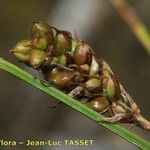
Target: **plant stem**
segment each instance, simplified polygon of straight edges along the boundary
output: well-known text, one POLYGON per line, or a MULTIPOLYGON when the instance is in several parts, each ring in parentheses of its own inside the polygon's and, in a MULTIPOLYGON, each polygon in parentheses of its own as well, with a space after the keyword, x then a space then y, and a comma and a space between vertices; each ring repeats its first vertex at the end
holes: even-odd
POLYGON ((110 0, 110 1, 114 7, 120 15, 130 28, 132 32, 133 32, 135 36, 143 46, 149 55, 150 55, 150 32, 149 34, 148 30, 145 25, 144 25, 136 14, 132 7, 125 1, 127 0, 110 0))
POLYGON ((105 118, 101 115, 93 110, 89 108, 85 105, 72 98, 59 90, 49 85, 44 83, 44 84, 39 80, 23 70, 16 66, 1 58, 0 59, 0 68, 4 70, 21 79, 34 87, 35 87, 41 91, 45 92, 46 93, 50 96, 52 96, 79 112, 96 122, 100 124, 109 130, 138 147, 144 150, 149 150, 150 148, 150 143, 146 141, 137 135, 124 128, 118 124, 111 123, 107 122, 103 122, 105 118))

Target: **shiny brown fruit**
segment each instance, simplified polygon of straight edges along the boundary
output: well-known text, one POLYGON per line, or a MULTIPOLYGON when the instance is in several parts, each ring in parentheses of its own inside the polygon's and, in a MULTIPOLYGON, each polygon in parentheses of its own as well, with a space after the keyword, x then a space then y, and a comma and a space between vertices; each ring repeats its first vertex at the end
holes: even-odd
POLYGON ((98 97, 94 99, 89 102, 86 103, 87 106, 94 110, 98 112, 103 113, 106 111, 107 111, 109 105, 108 100, 104 97, 98 97))
POLYGON ((55 77, 53 81, 54 83, 55 84, 61 88, 65 88, 69 87, 73 84, 75 76, 73 73, 74 72, 67 71, 63 71, 61 72, 57 75, 55 77))
POLYGON ((57 75, 61 72, 60 71, 58 68, 54 68, 48 73, 46 73, 45 78, 46 81, 52 83, 50 82, 54 82, 53 81, 56 76, 57 75))
POLYGON ((79 42, 74 53, 74 60, 75 64, 79 65, 88 64, 91 62, 92 54, 92 50, 85 42, 81 41, 82 42, 79 42))

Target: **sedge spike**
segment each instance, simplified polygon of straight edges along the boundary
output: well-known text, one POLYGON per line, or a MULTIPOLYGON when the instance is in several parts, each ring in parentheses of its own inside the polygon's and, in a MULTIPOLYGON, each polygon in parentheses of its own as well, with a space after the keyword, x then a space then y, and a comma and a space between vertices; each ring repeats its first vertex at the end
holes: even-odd
POLYGON ((114 122, 119 123, 128 123, 136 125, 144 129, 150 130, 150 122, 142 116, 140 110, 135 102, 132 98, 126 91, 120 83, 116 77, 108 64, 102 59, 98 59, 94 53, 91 47, 85 42, 72 37, 71 33, 67 31, 59 30, 54 27, 49 26, 47 23, 39 22, 34 22, 32 29, 32 40, 24 40, 16 44, 11 51, 18 59, 29 66, 42 72, 44 79, 47 83, 52 84, 56 87, 63 90, 65 93, 79 101, 83 102, 86 105, 92 109, 100 113, 107 113, 110 117, 106 117, 106 121, 114 122))

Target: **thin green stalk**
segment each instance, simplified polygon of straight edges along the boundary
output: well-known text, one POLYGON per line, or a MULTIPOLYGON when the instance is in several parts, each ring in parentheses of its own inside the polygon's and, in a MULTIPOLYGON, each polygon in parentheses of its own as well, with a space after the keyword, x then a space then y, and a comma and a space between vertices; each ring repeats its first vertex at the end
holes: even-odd
POLYGON ((145 25, 144 25, 140 19, 133 10, 133 8, 128 4, 126 0, 110 0, 110 1, 114 7, 120 15, 130 28, 131 30, 135 36, 143 46, 149 55, 150 55, 150 34, 148 30, 145 25))
POLYGON ((50 96, 52 96, 79 112, 91 119, 100 124, 109 130, 138 147, 144 150, 149 150, 150 148, 150 143, 147 141, 146 141, 137 135, 129 131, 118 124, 109 123, 107 122, 103 122, 104 118, 103 116, 89 108, 85 105, 75 100, 59 90, 51 86, 49 86, 46 84, 44 84, 39 80, 23 70, 16 66, 1 58, 0 59, 0 68, 6 71, 19 78, 33 86, 42 91, 46 93, 50 96))

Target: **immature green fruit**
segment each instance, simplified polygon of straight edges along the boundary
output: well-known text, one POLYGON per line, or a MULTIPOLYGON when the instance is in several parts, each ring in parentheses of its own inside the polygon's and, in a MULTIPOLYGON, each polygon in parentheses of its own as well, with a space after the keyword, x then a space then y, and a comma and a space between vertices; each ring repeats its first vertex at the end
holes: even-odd
POLYGON ((75 64, 80 65, 86 64, 90 64, 92 55, 92 50, 85 42, 81 41, 82 42, 79 42, 74 53, 74 60, 75 64))
POLYGON ((97 75, 99 72, 100 67, 99 66, 98 62, 94 56, 92 56, 92 60, 90 68, 90 70, 89 74, 95 76, 93 75, 97 75))
POLYGON ((34 37, 32 41, 32 43, 36 49, 42 50, 46 50, 47 46, 48 48, 48 43, 45 37, 43 35, 43 37, 38 35, 34 37))
POLYGON ((24 62, 28 62, 29 58, 29 55, 18 53, 14 53, 14 54, 20 61, 24 62))
POLYGON ((86 83, 85 81, 85 87, 88 91, 96 93, 100 91, 100 87, 101 85, 100 81, 96 78, 91 78, 93 79, 89 79, 86 83))
POLYGON ((56 33, 54 40, 55 55, 58 56, 62 54, 66 51, 71 51, 71 46, 72 38, 69 32, 61 30, 62 31, 57 30, 56 33))
POLYGON ((109 104, 108 100, 104 97, 98 97, 94 99, 89 102, 86 103, 87 106, 96 111, 102 113, 106 112, 109 106, 109 104))
POLYGON ((71 86, 74 81, 75 75, 74 76, 73 72, 65 71, 60 72, 58 75, 57 74, 53 81, 54 83, 55 84, 61 88, 67 88, 71 86))
POLYGON ((11 50, 9 51, 12 52, 20 61, 27 62, 29 59, 29 53, 31 52, 32 48, 31 41, 29 40, 23 40, 19 42, 14 46, 15 47, 11 50))
POLYGON ((33 24, 32 31, 32 36, 39 35, 44 36, 48 34, 54 35, 53 34, 53 32, 51 28, 47 23, 41 22, 36 22, 33 24))
POLYGON ((40 66, 45 62, 46 58, 46 52, 44 51, 39 50, 35 49, 31 51, 29 58, 29 63, 33 68, 38 69, 39 65, 40 66))
POLYGON ((47 44, 45 45, 46 47, 50 44, 51 46, 53 43, 54 38, 53 37, 53 33, 52 28, 46 23, 40 22, 36 22, 33 24, 32 31, 32 37, 38 36, 43 39, 44 37, 45 39, 43 40, 45 40, 47 44))
POLYGON ((119 99, 120 94, 120 90, 119 85, 117 81, 111 73, 107 70, 103 70, 102 73, 103 71, 103 81, 102 81, 103 83, 104 93, 107 98, 111 100, 119 99))
POLYGON ((32 49, 31 41, 29 40, 23 40, 19 42, 18 42, 11 51, 11 52, 16 53, 29 54, 32 49))

